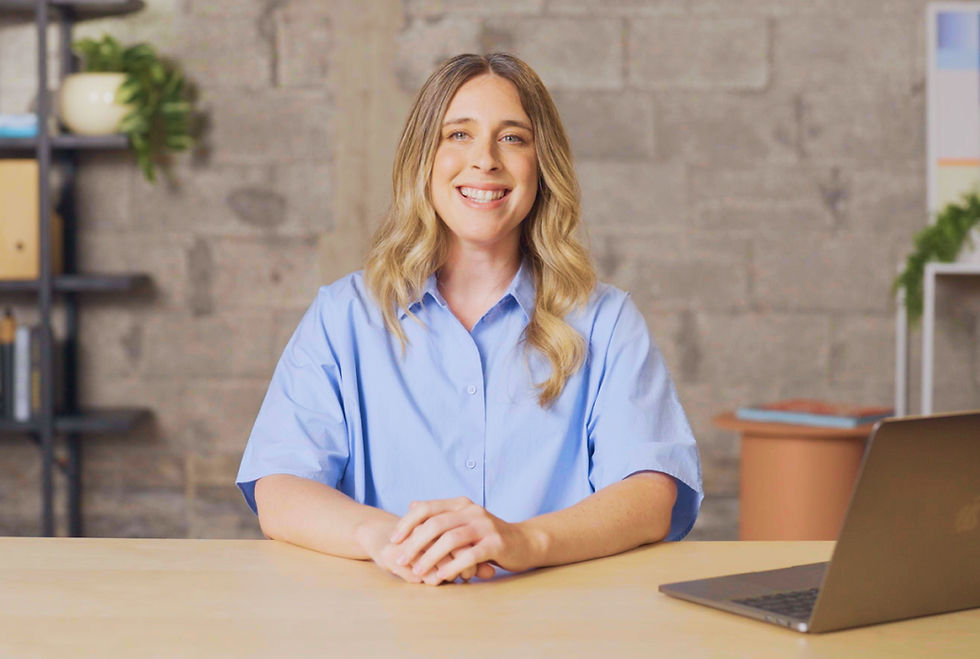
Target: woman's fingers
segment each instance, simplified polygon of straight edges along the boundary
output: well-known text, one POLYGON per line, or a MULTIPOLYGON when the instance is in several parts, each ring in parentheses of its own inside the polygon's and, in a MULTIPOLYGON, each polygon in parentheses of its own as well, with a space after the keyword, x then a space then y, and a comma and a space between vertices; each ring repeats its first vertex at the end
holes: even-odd
MULTIPOLYGON (((433 569, 433 574, 439 573, 437 572, 442 569, 451 562, 452 558, 449 556, 447 556, 439 562, 433 569)), ((444 579, 441 581, 455 581, 455 576, 451 579, 444 579)), ((435 582, 437 583, 432 585, 438 585, 439 582, 435 582)), ((418 578, 422 579, 421 577, 418 578)))
MULTIPOLYGON (((475 565, 466 568, 460 572, 459 577, 467 582, 475 576, 477 575, 479 566, 475 565)), ((453 550, 455 551, 450 552, 450 559, 456 559, 458 552, 458 550, 453 550)))
POLYGON ((465 523, 458 513, 452 512, 446 512, 430 518, 420 525, 400 544, 391 545, 398 549, 397 559, 398 565, 411 565, 416 563, 420 555, 442 536, 465 523))
POLYGON ((489 562, 483 562, 478 564, 476 570, 476 577, 483 580, 492 578, 495 574, 496 570, 489 562))
MULTIPOLYGON (((480 557, 472 552, 474 544, 483 539, 478 529, 483 527, 470 525, 469 520, 474 516, 465 510, 476 506, 466 497, 451 499, 412 502, 408 513, 397 521, 391 532, 385 552, 389 558, 389 570, 409 581, 435 584, 460 578, 467 581, 473 578, 490 579, 496 574, 496 568, 489 562, 490 556, 480 557)), ((491 543, 483 547, 480 554, 487 553, 491 543)))
POLYGON ((465 497, 459 497, 454 499, 448 499, 416 502, 412 502, 408 513, 399 520, 394 529, 389 541, 394 544, 400 543, 419 525, 431 517, 444 512, 459 510, 473 502, 465 497))
MULTIPOLYGON (((482 542, 476 545, 465 548, 456 553, 456 557, 445 563, 441 561, 434 575, 426 575, 424 582, 432 586, 444 580, 453 579, 464 570, 472 566, 482 567, 481 563, 487 550, 487 544, 482 542)), ((486 565, 492 570, 492 566, 486 565)))
MULTIPOLYGON (((478 539, 475 530, 467 526, 459 526, 442 534, 413 564, 413 572, 418 575, 426 575, 426 582, 430 584, 430 579, 434 577, 429 573, 445 558, 452 558, 451 554, 454 550, 461 549, 478 539)), ((465 568, 477 563, 461 565, 451 574, 441 574, 439 580, 454 578, 465 568)), ((457 556, 465 556, 469 549, 465 549, 457 553, 457 556)))
POLYGON ((397 559, 399 555, 399 548, 390 544, 386 544, 374 559, 379 566, 386 570, 410 583, 421 583, 423 580, 423 575, 418 575, 413 572, 411 565, 402 565, 398 564, 397 559))

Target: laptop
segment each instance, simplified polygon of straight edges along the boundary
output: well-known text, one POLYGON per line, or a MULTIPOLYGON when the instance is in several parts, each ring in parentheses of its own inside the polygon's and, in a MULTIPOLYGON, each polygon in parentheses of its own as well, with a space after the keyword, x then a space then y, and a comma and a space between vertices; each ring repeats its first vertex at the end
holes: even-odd
POLYGON ((825 632, 976 607, 980 607, 980 411, 962 413, 884 419, 874 426, 831 561, 777 569, 660 585, 659 590, 668 595, 805 632, 825 632))

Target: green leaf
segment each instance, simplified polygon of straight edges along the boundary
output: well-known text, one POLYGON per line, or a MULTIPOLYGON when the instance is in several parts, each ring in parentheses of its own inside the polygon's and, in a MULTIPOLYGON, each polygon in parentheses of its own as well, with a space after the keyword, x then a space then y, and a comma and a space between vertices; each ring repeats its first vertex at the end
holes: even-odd
POLYGON ((162 64, 158 60, 150 66, 149 72, 152 80, 157 87, 162 86, 166 78, 166 73, 162 64))
POLYGON ((126 80, 117 90, 116 97, 116 101, 123 104, 127 104, 135 101, 139 99, 146 98, 142 87, 138 81, 126 80))
POLYGON ((166 115, 181 115, 190 112, 190 104, 185 101, 169 101, 161 104, 160 111, 166 115))
POLYGON ((145 43, 139 43, 126 48, 123 52, 123 56, 130 60, 151 59, 155 59, 156 55, 154 49, 149 45, 145 43))
POLYGON ((145 118, 137 113, 123 118, 119 125, 119 130, 126 132, 144 132, 148 130, 149 124, 145 118))
POLYGON ((178 151, 191 148, 194 144, 194 140, 188 136, 184 135, 172 135, 167 137, 165 143, 170 149, 178 151))

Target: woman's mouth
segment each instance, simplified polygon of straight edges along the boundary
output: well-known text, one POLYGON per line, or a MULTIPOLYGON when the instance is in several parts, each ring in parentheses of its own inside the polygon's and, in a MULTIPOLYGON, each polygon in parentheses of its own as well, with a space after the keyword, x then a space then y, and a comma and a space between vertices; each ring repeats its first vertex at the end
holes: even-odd
POLYGON ((465 204, 475 208, 488 209, 495 208, 501 205, 503 201, 510 193, 510 189, 487 190, 462 186, 455 188, 465 204))

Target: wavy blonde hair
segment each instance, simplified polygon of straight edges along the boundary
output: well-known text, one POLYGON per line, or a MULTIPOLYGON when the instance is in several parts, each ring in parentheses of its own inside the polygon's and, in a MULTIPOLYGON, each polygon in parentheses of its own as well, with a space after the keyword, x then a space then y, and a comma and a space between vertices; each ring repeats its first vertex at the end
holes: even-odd
POLYGON ((431 199, 430 180, 445 113, 457 90, 470 79, 485 74, 499 75, 513 83, 532 125, 538 165, 538 189, 534 205, 522 223, 521 249, 532 270, 536 289, 534 311, 525 330, 525 347, 538 350, 550 363, 552 373, 546 381, 537 384, 540 406, 547 406, 560 394, 567 380, 582 364, 587 353, 584 338, 562 319, 571 311, 586 304, 597 279, 588 251, 576 236, 581 226, 578 184, 574 172, 570 146, 553 100, 536 73, 524 62, 509 54, 495 53, 486 55, 464 54, 447 59, 428 79, 417 94, 397 147, 392 175, 393 199, 384 221, 376 233, 365 263, 365 280, 382 311, 386 327, 400 339, 403 351, 408 341, 397 314, 417 300, 428 277, 444 265, 448 244, 448 229, 435 212, 431 199))

